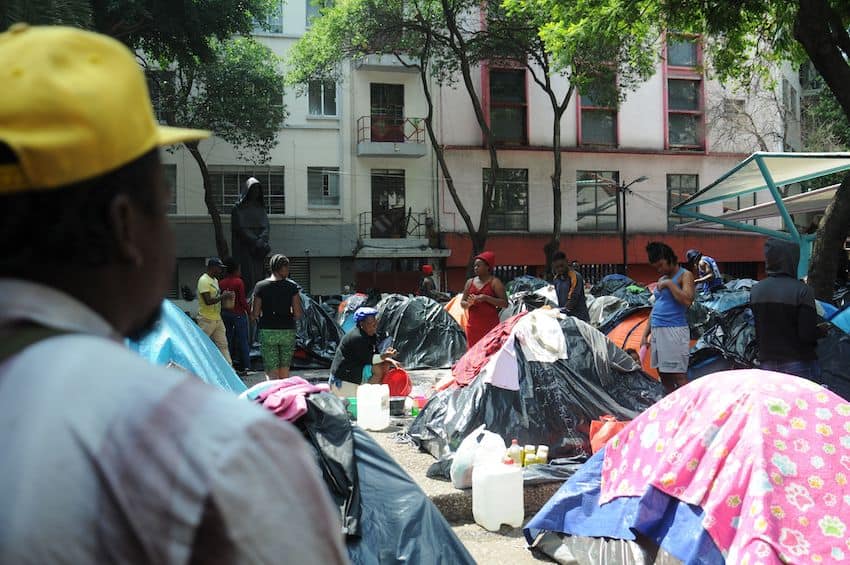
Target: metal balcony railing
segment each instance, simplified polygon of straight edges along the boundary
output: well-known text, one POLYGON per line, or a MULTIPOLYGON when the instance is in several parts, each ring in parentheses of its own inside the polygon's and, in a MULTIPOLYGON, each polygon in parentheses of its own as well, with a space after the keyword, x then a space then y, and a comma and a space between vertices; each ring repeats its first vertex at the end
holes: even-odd
POLYGON ((411 209, 395 208, 380 213, 370 212, 363 212, 359 214, 359 235, 360 239, 371 238, 407 238, 422 239, 427 238, 427 214, 423 212, 413 213, 411 209))
POLYGON ((357 138, 358 143, 367 142, 425 143, 425 127, 423 118, 402 117, 379 114, 373 114, 368 116, 363 116, 358 119, 357 126, 358 133, 357 138))

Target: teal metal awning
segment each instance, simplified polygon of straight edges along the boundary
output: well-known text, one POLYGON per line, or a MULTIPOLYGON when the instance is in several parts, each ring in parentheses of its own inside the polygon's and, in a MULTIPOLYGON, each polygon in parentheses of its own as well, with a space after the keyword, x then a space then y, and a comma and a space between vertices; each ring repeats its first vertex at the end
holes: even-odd
POLYGON ((806 211, 823 211, 831 200, 837 187, 829 187, 783 199, 780 188, 789 185, 819 178, 833 173, 850 170, 850 153, 769 153, 762 152, 753 154, 715 181, 673 209, 674 213, 699 220, 683 225, 682 229, 703 229, 712 225, 794 241, 800 245, 801 255, 798 271, 801 277, 806 274, 814 234, 800 234, 792 220, 791 214, 806 211), (699 210, 700 206, 756 193, 768 190, 773 201, 729 213, 712 216, 699 210), (773 229, 749 223, 753 218, 782 217, 786 230, 773 229))

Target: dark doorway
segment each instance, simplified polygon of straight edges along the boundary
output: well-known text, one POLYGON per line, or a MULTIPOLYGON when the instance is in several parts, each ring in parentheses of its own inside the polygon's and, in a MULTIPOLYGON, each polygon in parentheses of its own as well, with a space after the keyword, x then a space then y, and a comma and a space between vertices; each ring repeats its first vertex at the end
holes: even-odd
POLYGON ((404 142, 404 85, 373 83, 370 86, 371 128, 371 141, 376 142, 404 142))
POLYGON ((404 170, 383 169, 373 169, 371 173, 372 217, 371 237, 376 238, 400 238, 406 236, 405 207, 405 175, 404 170))

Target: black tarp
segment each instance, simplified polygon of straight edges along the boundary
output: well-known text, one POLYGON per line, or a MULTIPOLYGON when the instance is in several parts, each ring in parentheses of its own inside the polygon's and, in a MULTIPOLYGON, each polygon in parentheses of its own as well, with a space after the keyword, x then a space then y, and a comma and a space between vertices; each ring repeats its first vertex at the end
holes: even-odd
POLYGON ((506 284, 506 293, 510 295, 521 292, 532 292, 550 284, 546 280, 528 275, 524 275, 515 278, 506 284))
POLYGON ((433 397, 409 427, 409 433, 423 450, 437 458, 448 457, 471 431, 482 424, 508 441, 515 438, 522 444, 548 444, 551 459, 590 454, 588 431, 590 422, 608 413, 622 420, 630 420, 663 396, 663 386, 642 373, 631 358, 591 326, 571 317, 560 321, 567 343, 568 359, 550 363, 526 361, 519 347, 517 352, 520 391, 511 391, 485 384, 479 376, 464 388, 442 391, 433 397))
POLYGON ((378 303, 379 319, 378 333, 392 337, 392 347, 399 353, 394 357, 407 369, 420 369, 449 367, 467 351, 466 335, 462 328, 441 304, 425 296, 411 297, 394 294, 386 296, 378 303))
MULTIPOLYGON (((735 307, 715 315, 716 323, 707 330, 703 336, 695 345, 690 355, 691 376, 699 376, 720 370, 740 368, 751 368, 757 366, 758 346, 755 335, 754 318, 748 305, 735 307)), ((850 401, 850 336, 838 328, 830 324, 827 334, 818 340, 817 352, 821 370, 821 377, 815 381, 850 401)))
POLYGON ((362 533, 361 539, 350 539, 348 543, 349 556, 354 564, 412 564, 423 565, 438 564, 467 565, 475 562, 437 508, 420 488, 390 456, 363 430, 354 425, 355 457, 360 481, 362 533))
POLYGON ((340 507, 347 527, 346 545, 352 563, 368 565, 406 564, 474 564, 473 560, 436 507, 420 488, 388 454, 361 428, 351 425, 342 400, 329 393, 319 393, 308 397, 308 413, 296 423, 312 446, 330 493, 340 507))
POLYGON ((499 315, 500 321, 504 321, 522 312, 528 312, 547 305, 557 308, 557 304, 548 299, 544 296, 535 292, 529 291, 522 291, 510 295, 508 301, 508 306, 500 311, 499 315))
POLYGON ((300 295, 304 313, 301 319, 297 321, 296 332, 296 350, 292 362, 292 367, 300 369, 313 368, 329 368, 343 334, 341 328, 327 312, 307 294, 302 291, 300 295))
POLYGON ((634 280, 624 275, 612 274, 604 277, 591 288, 590 293, 595 297, 607 295, 611 295, 616 291, 631 285, 637 284, 634 280))
POLYGON ((748 304, 750 300, 750 289, 746 287, 742 287, 737 289, 727 289, 722 287, 709 294, 704 294, 697 292, 694 304, 700 304, 714 311, 723 312, 737 306, 748 304))

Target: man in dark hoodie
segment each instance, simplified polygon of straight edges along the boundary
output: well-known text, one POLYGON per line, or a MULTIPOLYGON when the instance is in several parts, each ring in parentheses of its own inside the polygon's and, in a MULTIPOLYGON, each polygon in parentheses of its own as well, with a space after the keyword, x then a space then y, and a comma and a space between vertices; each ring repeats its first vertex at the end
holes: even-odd
POLYGON ((770 238, 765 244, 767 278, 754 285, 751 292, 751 305, 755 318, 756 337, 759 349, 760 368, 791 374, 810 379, 816 379, 820 372, 816 351, 818 331, 814 295, 811 289, 796 277, 800 253, 799 247, 796 243, 770 238))

